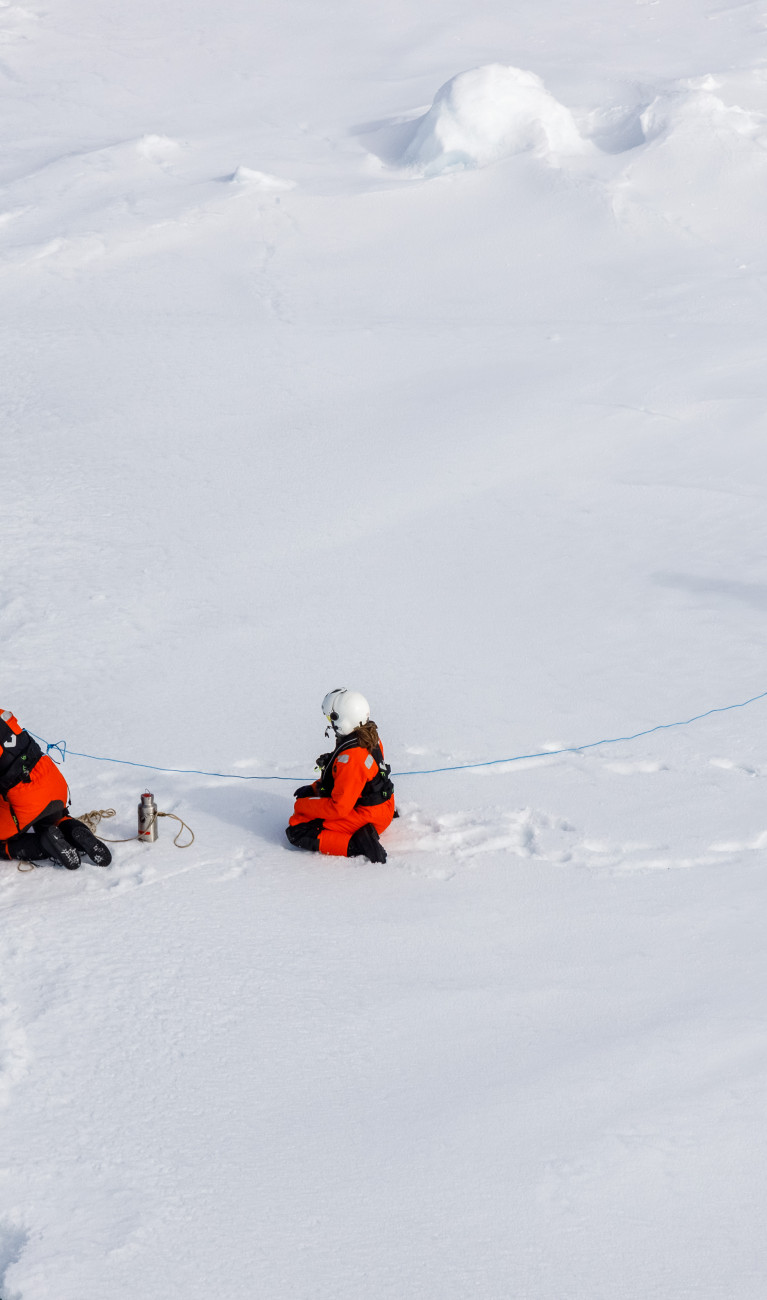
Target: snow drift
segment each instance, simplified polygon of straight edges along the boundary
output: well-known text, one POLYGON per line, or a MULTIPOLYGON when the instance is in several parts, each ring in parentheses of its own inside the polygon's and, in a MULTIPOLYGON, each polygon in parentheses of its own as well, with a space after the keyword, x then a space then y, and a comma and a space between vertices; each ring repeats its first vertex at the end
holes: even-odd
POLYGON ((761 113, 725 103, 714 91, 718 83, 712 78, 705 78, 702 85, 680 83, 676 88, 656 96, 640 115, 641 147, 632 151, 631 161, 615 192, 615 206, 620 216, 652 212, 677 229, 707 242, 735 242, 738 252, 762 247, 762 234, 753 224, 753 214, 763 204, 767 175, 767 118, 761 113))
POLYGON ((544 157, 580 151, 585 146, 571 113, 546 90, 541 79, 532 72, 510 66, 491 64, 458 74, 439 89, 428 112, 414 124, 414 132, 400 160, 407 165, 420 168, 429 176, 456 169, 482 167, 508 156, 531 150, 544 157))

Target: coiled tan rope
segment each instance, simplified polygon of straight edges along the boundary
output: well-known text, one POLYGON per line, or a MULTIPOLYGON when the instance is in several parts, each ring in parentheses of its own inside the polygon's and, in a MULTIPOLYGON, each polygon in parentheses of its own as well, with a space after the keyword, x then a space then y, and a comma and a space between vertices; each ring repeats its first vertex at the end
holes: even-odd
MULTIPOLYGON (((169 812, 157 811, 153 816, 147 829, 151 828, 157 818, 172 818, 180 823, 180 827, 173 840, 174 845, 183 849, 191 846, 195 839, 194 831, 177 815, 169 812), (186 843, 182 844, 178 841, 185 829, 190 837, 186 843)), ((80 814, 78 818, 83 823, 95 834, 102 819, 114 817, 117 812, 113 809, 102 809, 80 814)), ((122 839, 114 839, 99 835, 98 837, 106 842, 119 843, 131 842, 142 838, 138 834, 122 839)))
MULTIPOLYGON (((93 810, 79 815, 78 820, 88 827, 91 832, 95 834, 98 827, 102 819, 110 818, 116 816, 116 809, 111 809, 93 810)), ((112 839, 99 835, 98 837, 106 842, 121 843, 125 843, 138 838, 138 836, 132 836, 121 839, 112 839)))

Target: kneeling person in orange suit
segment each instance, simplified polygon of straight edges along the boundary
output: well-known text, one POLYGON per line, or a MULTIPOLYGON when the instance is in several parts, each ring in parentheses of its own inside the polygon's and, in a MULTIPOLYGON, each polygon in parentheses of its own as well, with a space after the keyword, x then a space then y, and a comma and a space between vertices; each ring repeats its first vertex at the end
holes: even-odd
POLYGON ((336 749, 317 760, 322 775, 313 784, 301 787, 295 793, 294 813, 286 830, 288 841, 298 848, 339 856, 364 856, 374 862, 386 862, 386 853, 379 840, 379 833, 387 828, 395 815, 394 791, 375 722, 370 721, 369 703, 357 692, 339 688, 329 693, 323 701, 322 708, 336 735, 336 749))
POLYGON ((44 754, 32 736, 21 728, 11 711, 0 711, 0 859, 27 861, 49 858, 71 870, 79 867, 82 852, 99 865, 109 865, 111 852, 82 822, 70 816, 68 811, 69 793, 67 784, 59 769, 49 756, 44 754))

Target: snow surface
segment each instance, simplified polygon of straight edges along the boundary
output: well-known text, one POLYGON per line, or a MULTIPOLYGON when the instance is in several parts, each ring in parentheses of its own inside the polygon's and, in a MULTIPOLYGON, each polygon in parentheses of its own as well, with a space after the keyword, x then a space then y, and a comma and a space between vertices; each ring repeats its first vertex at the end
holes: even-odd
POLYGON ((131 836, 144 782, 197 833, 192 848, 177 850, 164 821, 156 845, 118 844, 110 869, 0 871, 0 1295, 3 1300, 402 1300, 762 1300, 767 1282, 764 1210, 767 1158, 765 701, 630 742, 492 768, 397 779, 402 818, 386 834, 387 866, 301 855, 283 841, 292 792, 325 745, 319 701, 342 682, 366 692, 397 772, 535 753, 635 732, 767 691, 766 337, 767 10, 720 0, 518 0, 301 4, 302 0, 0 3, 2 371, 3 704, 47 740, 134 762, 296 780, 260 782, 157 773, 69 756, 73 809, 117 808, 106 835, 131 836))

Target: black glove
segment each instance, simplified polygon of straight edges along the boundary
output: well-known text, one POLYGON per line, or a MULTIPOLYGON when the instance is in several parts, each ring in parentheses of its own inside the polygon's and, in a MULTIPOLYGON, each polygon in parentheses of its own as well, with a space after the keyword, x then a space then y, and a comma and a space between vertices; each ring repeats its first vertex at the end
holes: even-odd
POLYGON ((294 793, 294 798, 307 798, 315 796, 316 792, 313 785, 305 785, 298 788, 294 793))
POLYGON ((321 754, 316 760, 316 765, 322 773, 328 765, 333 756, 333 751, 321 754))

